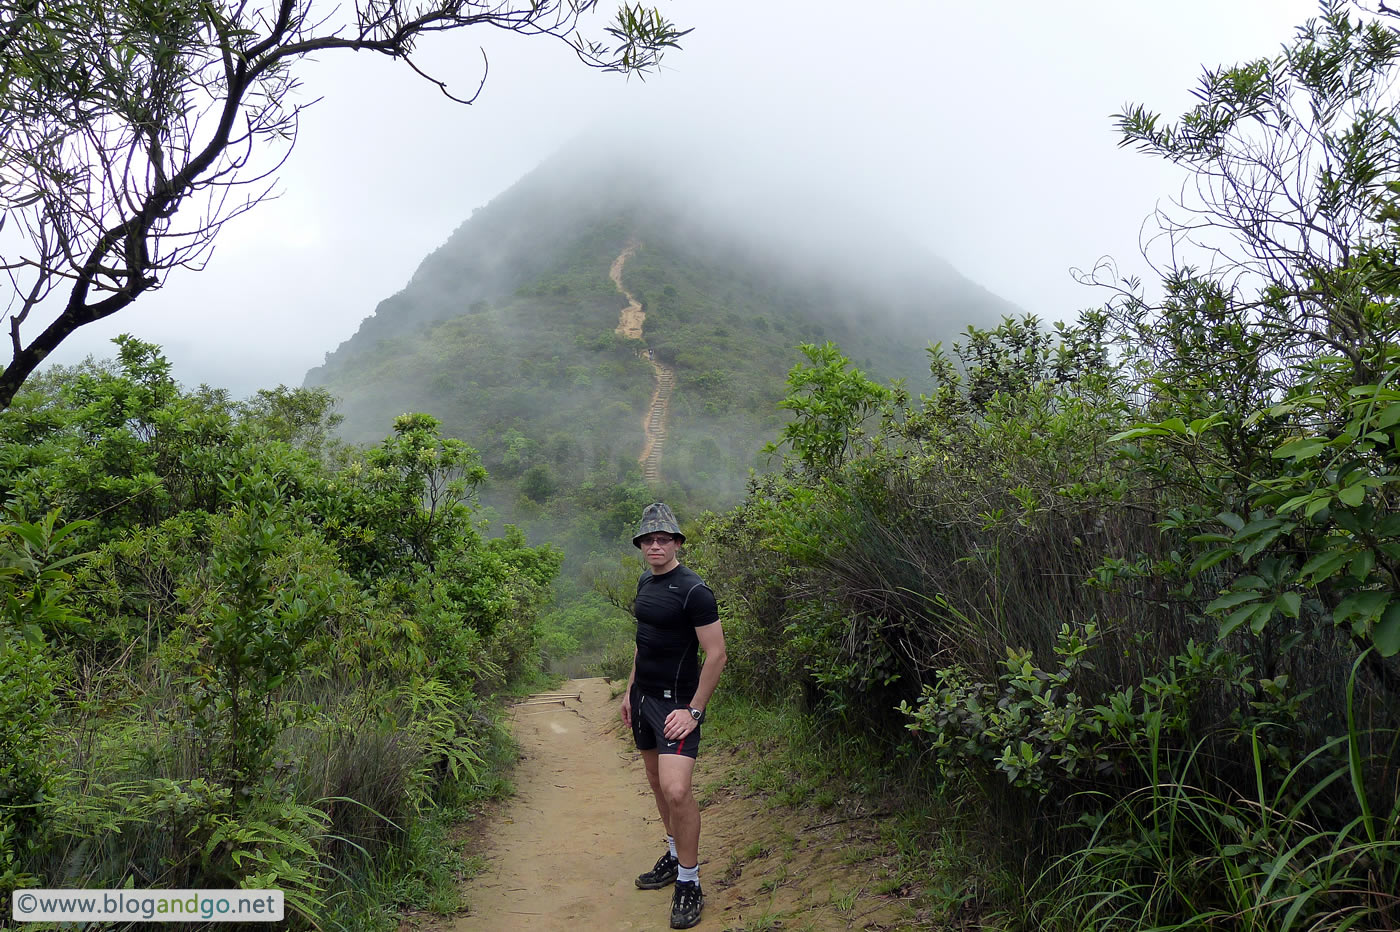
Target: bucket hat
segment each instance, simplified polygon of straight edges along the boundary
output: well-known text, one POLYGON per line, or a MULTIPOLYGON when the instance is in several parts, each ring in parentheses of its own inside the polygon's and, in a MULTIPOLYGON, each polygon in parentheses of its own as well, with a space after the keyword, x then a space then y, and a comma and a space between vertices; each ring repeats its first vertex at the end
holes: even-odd
POLYGON ((674 515, 671 510, 665 503, 651 503, 645 507, 637 533, 633 538, 634 546, 641 548, 640 539, 646 535, 659 532, 672 534, 682 544, 686 537, 680 530, 674 515))

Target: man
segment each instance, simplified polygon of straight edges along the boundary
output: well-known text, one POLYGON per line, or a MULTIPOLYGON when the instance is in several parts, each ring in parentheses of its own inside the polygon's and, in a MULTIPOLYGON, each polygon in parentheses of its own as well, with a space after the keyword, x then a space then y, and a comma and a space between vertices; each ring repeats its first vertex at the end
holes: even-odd
POLYGON ((659 502, 645 507, 633 544, 641 549, 647 566, 641 577, 633 607, 637 629, 633 668, 621 707, 622 720, 632 729, 667 836, 668 851, 635 882, 640 889, 659 889, 675 881, 670 925, 675 930, 697 925, 704 902, 698 875, 699 807, 691 789, 705 707, 713 693, 726 660, 725 642, 714 594, 697 574, 679 563, 678 550, 685 539, 669 507, 659 502), (705 648, 704 668, 699 666, 697 647, 705 648))

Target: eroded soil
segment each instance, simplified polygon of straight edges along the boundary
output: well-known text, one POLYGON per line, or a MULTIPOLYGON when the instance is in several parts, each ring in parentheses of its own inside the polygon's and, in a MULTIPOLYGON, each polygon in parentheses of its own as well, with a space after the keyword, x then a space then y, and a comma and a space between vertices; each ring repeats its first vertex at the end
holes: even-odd
MULTIPOLYGON (((648 350, 647 357, 656 375, 656 386, 643 417, 644 445, 639 460, 645 480, 654 481, 660 479, 660 466, 666 440, 669 402, 675 380, 673 368, 654 358, 648 350)), ((622 276, 626 261, 634 255, 641 243, 630 241, 611 264, 609 275, 615 286, 629 303, 621 310, 616 333, 629 339, 642 340, 646 316, 641 305, 623 285, 622 276)))
POLYGON ((623 286, 621 277, 626 260, 633 256, 640 244, 636 242, 630 242, 612 263, 609 274, 617 289, 627 299, 628 304, 620 313, 619 326, 614 329, 616 333, 627 338, 641 340, 646 316, 641 305, 623 286))

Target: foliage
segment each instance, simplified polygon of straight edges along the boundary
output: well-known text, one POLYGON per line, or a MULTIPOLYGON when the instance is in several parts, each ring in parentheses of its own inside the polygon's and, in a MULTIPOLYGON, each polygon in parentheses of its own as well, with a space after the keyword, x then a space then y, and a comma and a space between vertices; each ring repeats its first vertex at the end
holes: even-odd
MULTIPOLYGON (((546 669, 571 675, 603 675, 616 677, 618 669, 624 679, 630 672, 635 644, 635 621, 624 608, 610 603, 597 592, 575 593, 567 591, 556 595, 554 606, 540 617, 542 633, 541 648, 546 669), (618 657, 626 663, 616 662, 618 657)), ((635 585, 635 573, 628 567, 631 585, 635 585)), ((565 587, 561 580, 556 589, 565 587)))
MULTIPOLYGON (((1199 527, 1190 576, 1220 564, 1231 572, 1209 610, 1227 634, 1241 626, 1291 643, 1330 619, 1350 633, 1359 648, 1373 642, 1382 658, 1400 652, 1400 604, 1392 603, 1394 550, 1391 493, 1397 410, 1389 414, 1399 335, 1394 318, 1393 185, 1395 102, 1390 79, 1400 48, 1393 31, 1379 21, 1355 21, 1342 4, 1327 4, 1279 57, 1206 73, 1198 95, 1201 102, 1177 124, 1160 126, 1156 116, 1137 106, 1118 117, 1124 143, 1190 166, 1205 182, 1193 215, 1230 234, 1239 248, 1230 263, 1207 274, 1185 267, 1168 279, 1168 301, 1154 309, 1136 295, 1122 295, 1115 311, 1144 365, 1150 359, 1158 412, 1174 416, 1145 422, 1114 439, 1140 442, 1165 477, 1189 461, 1200 498, 1185 515, 1199 527), (1286 164, 1300 164, 1300 171, 1278 172, 1286 164)), ((1400 682, 1393 668, 1373 656, 1369 669, 1393 690, 1400 682)), ((1166 218, 1165 228, 1183 236, 1194 221, 1166 218)))
MULTIPOLYGON (((1288 436, 1273 452, 1280 467, 1247 488, 1249 513, 1221 512, 1215 516, 1223 529, 1195 536, 1196 543, 1217 545, 1201 554, 1191 566, 1196 573, 1229 559, 1242 569, 1205 609, 1218 617, 1224 635, 1245 624, 1256 635, 1272 624, 1292 627, 1309 618, 1330 621, 1347 629, 1358 644, 1373 643, 1382 658, 1400 653, 1400 599, 1396 599, 1396 561, 1400 559, 1400 519, 1384 487, 1396 477, 1396 435, 1400 406, 1391 408, 1394 392, 1383 385, 1356 386, 1334 409, 1321 394, 1297 395, 1258 414, 1280 415, 1305 407, 1321 418, 1331 409, 1339 412, 1334 424, 1314 424, 1305 433, 1288 436)), ((1173 434, 1180 420, 1125 431, 1124 438, 1173 434)), ((1198 421, 1184 430, 1209 430, 1210 423, 1198 421)), ((1400 369, 1396 365, 1386 370, 1387 383, 1400 369)))
POLYGON ((122 337, 119 368, 90 363, 43 379, 0 416, 0 435, 10 440, 0 477, 13 516, 0 530, 0 693, 6 793, 0 813, 0 871, 6 885, 217 887, 256 885, 285 889, 294 927, 308 927, 371 907, 375 858, 424 858, 412 841, 440 798, 469 796, 486 778, 482 750, 493 738, 486 696, 538 668, 538 622, 561 561, 557 549, 531 547, 518 529, 487 539, 475 513, 471 491, 486 478, 474 449, 442 435, 429 415, 403 415, 382 444, 360 451, 327 440, 334 414, 323 391, 281 388, 240 404, 215 391, 185 392, 175 385, 157 347, 122 337), (58 508, 92 519, 60 522, 58 508))
MULTIPOLYGON (((813 473, 824 474, 838 470, 850 449, 859 446, 862 424, 892 398, 891 391, 863 376, 859 370, 849 369, 849 362, 834 344, 827 342, 820 347, 804 343, 800 348, 808 363, 794 367, 788 378, 788 397, 778 405, 793 412, 793 418, 781 431, 782 442, 790 447, 804 466, 813 473)), ((777 445, 769 445, 767 452, 776 452, 777 445)))
MULTIPOLYGON (((880 415, 882 425, 863 452, 828 445, 828 458, 752 484, 749 502, 709 528, 724 544, 697 543, 722 579, 741 571, 739 590, 766 631, 764 642, 790 657, 773 659, 778 669, 810 670, 830 699, 848 688, 863 716, 884 717, 870 708, 871 700, 914 698, 932 660, 958 654, 989 673, 1008 646, 1050 650, 1042 606, 1055 605, 1068 616, 1080 602, 1102 618, 1118 617, 1122 606, 1112 602, 1094 604, 1074 582, 1090 573, 1098 560, 1090 547, 1061 554, 1062 567, 1041 567, 1028 558, 1038 539, 1048 546, 1101 527, 1132 536, 1143 532, 1130 515, 1110 513, 1122 486, 1102 440, 1106 426, 1119 424, 1119 406, 1106 398, 1104 374, 1087 375, 1063 394, 1040 387, 1025 396, 992 395, 980 416, 967 402, 959 375, 948 365, 937 388, 915 407, 906 396, 890 392, 880 415), (1027 588, 989 606, 984 573, 1027 588), (873 683, 881 694, 860 698, 873 683), (1033 639, 1016 644, 1017 632, 1033 639)), ((825 404, 833 423, 843 417, 838 396, 812 395, 813 408, 825 404)), ((1008 321, 1003 333, 1016 336, 1028 323, 1008 321)))
POLYGON ((734 619, 731 651, 743 688, 771 695, 761 680, 796 681, 804 707, 834 731, 883 735, 895 753, 923 761, 953 797, 994 810, 1007 863, 1050 857, 1043 895, 1024 924, 1036 928, 1382 928, 1392 918, 1397 851, 1386 814, 1394 810, 1400 680, 1394 501, 1397 354, 1395 244, 1395 32, 1328 3, 1277 58, 1206 72, 1195 109, 1173 125, 1136 106, 1117 119, 1126 143, 1190 168, 1201 197, 1159 217, 1176 251, 1154 302, 1139 282, 1100 266, 1114 291, 1105 307, 1050 332, 1030 317, 968 332, 949 357, 937 344, 928 353, 933 390, 917 396, 841 393, 857 376, 843 357, 813 358, 788 382, 799 417, 783 435, 792 455, 784 472, 754 482, 740 507, 707 521, 696 548, 734 619), (1193 243, 1213 249, 1209 268, 1177 263, 1193 243), (880 423, 857 436, 845 426, 880 423))
POLYGON ((76 620, 65 601, 72 577, 62 568, 83 557, 79 555, 58 556, 78 525, 57 525, 57 512, 51 512, 38 524, 20 522, 0 524, 0 691, 0 888, 7 889, 33 883, 39 878, 26 870, 35 851, 42 848, 53 812, 52 791, 58 768, 51 730, 57 710, 57 698, 66 681, 64 665, 52 652, 46 632, 68 627, 76 620))
POLYGON ((366 580, 405 565, 418 564, 431 573, 443 553, 464 534, 475 536, 469 522, 469 504, 486 474, 476 451, 458 439, 440 437, 438 420, 427 414, 408 414, 395 419, 393 435, 342 470, 335 489, 351 492, 338 498, 338 503, 352 508, 348 514, 334 506, 322 514, 332 539, 345 545, 354 570, 366 580))
POLYGON ((1256 732, 1248 745, 1255 778, 1253 793, 1225 797, 1202 790, 1196 776, 1207 764, 1195 752, 1174 760, 1149 762, 1164 779, 1117 799, 1105 800, 1105 812, 1084 820, 1089 833, 1082 847, 1056 860, 1035 880, 1041 896, 1032 904, 1044 929, 1090 929, 1131 928, 1190 929, 1218 926, 1252 930, 1387 928, 1394 925, 1398 903, 1393 894, 1400 865, 1396 829, 1400 800, 1388 815, 1372 813, 1363 785, 1355 780, 1362 740, 1354 719, 1345 735, 1334 738, 1282 773, 1272 762, 1256 732), (1320 824, 1317 803, 1332 785, 1352 785, 1358 815, 1337 825, 1320 824), (1329 770, 1318 761, 1336 761, 1329 770))
POLYGON ((926 737, 945 775, 969 767, 973 761, 1001 772, 1011 784, 1043 796, 1060 785, 1070 785, 1120 769, 1126 749, 1145 744, 1148 725, 1181 731, 1193 696, 1176 682, 1153 681, 1153 693, 1144 694, 1140 710, 1132 689, 1111 695, 1105 705, 1086 707, 1074 685, 1076 669, 1086 662, 1097 629, 1090 623, 1079 633, 1062 626, 1055 648, 1059 669, 1050 672, 1034 665, 1029 652, 1009 649, 999 679, 1000 687, 974 681, 965 667, 955 665, 937 670, 935 683, 925 685, 916 707, 903 702, 899 710, 912 718, 909 730, 926 737))
MULTIPOLYGON (((1352 807, 1332 773, 1341 764, 1336 736, 1352 712, 1341 670, 1358 657, 1328 626, 1272 643, 1245 627, 1223 633, 1208 620, 1212 593, 1195 587, 1223 576, 1235 553, 1191 569, 1193 546, 1230 547, 1230 540, 1200 541, 1189 515, 1199 513, 1210 487, 1189 473, 1181 487, 1164 485, 1166 444, 1209 444, 1221 418, 1129 428, 1133 411, 1116 391, 1125 374, 1102 366, 1106 317, 1094 315, 1062 331, 1058 349, 1025 355, 1027 320, 979 334, 981 362, 959 373, 936 349, 930 357, 939 386, 915 405, 892 393, 884 405, 881 430, 812 470, 806 461, 751 483, 749 500, 726 515, 708 517, 692 546, 728 611, 736 687, 752 695, 793 698, 775 684, 795 684, 806 709, 836 730, 884 737, 898 754, 918 754, 952 788, 990 798, 1022 850, 1077 850, 1079 817, 1098 820, 1118 800, 1136 800, 1170 774, 1202 799, 1231 800, 1250 790, 1295 808, 1292 831, 1346 833, 1352 807), (1125 439, 1158 444, 1146 452, 1120 445, 1125 439), (1054 367, 1069 354, 1086 361, 1083 366, 1054 367), (1258 758, 1255 767, 1242 766, 1241 747, 1258 758), (1038 665, 1035 656, 1056 656, 1053 666, 1038 665)), ((1365 660, 1355 702, 1380 729, 1356 740, 1356 778, 1367 788, 1388 787, 1393 768, 1393 706, 1365 660)), ((1164 852, 1161 870, 1178 870, 1188 846, 1164 852)), ((1186 918, 1182 899, 1158 915, 1186 918)), ((1349 879, 1331 893, 1357 891, 1349 879)), ((1300 912, 1321 902, 1304 896, 1300 912)), ((1371 856, 1389 858, 1384 843, 1371 856)))
MULTIPOLYGON (((212 745, 205 753, 212 773, 219 773, 235 794, 267 768, 277 738, 293 713, 277 701, 283 684, 296 681, 307 664, 306 645, 316 631, 323 630, 350 586, 332 556, 319 541, 295 538, 273 499, 235 508, 211 521, 208 556, 198 577, 199 591, 187 621, 193 642, 190 669, 179 681, 189 703, 192 727, 212 745)), ((255 474, 239 479, 255 486, 266 477, 255 474)))

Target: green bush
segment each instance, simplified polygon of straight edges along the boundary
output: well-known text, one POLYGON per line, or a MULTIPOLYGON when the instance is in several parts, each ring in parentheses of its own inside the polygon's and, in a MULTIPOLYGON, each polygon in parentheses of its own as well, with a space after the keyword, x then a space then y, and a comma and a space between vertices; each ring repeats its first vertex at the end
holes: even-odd
POLYGON ((481 751, 495 735, 485 696, 538 669, 538 621, 562 559, 556 549, 530 546, 515 528, 488 540, 475 514, 475 489, 486 476, 473 449, 441 435, 433 417, 405 414, 384 443, 363 451, 327 440, 334 418, 324 392, 280 389, 239 405, 219 391, 182 392, 156 348, 123 338, 119 369, 90 364, 43 379, 0 416, 0 489, 17 517, 0 528, 0 880, 7 891, 19 885, 212 887, 261 886, 286 890, 292 927, 364 920, 364 909, 381 910, 388 885, 375 866, 437 856, 416 847, 438 798, 467 799, 486 779, 481 751), (102 519, 59 526, 57 505, 102 519))
POLYGON ((1244 693, 1251 681, 1232 655, 1218 648, 1208 651, 1191 642, 1183 654, 1167 658, 1163 671, 1105 696, 1098 704, 1082 695, 1082 671, 1094 669, 1097 627, 1091 622, 1078 632, 1062 625, 1055 647, 1057 664, 1049 671, 1034 664, 1031 652, 1009 649, 997 684, 977 681, 963 665, 937 669, 935 683, 925 685, 916 704, 902 703, 900 710, 912 719, 907 727, 927 743, 944 774, 1000 772, 1009 784, 1036 798, 1059 796, 1132 772, 1145 748, 1171 749, 1189 741, 1194 712, 1208 687, 1232 683, 1244 693))

